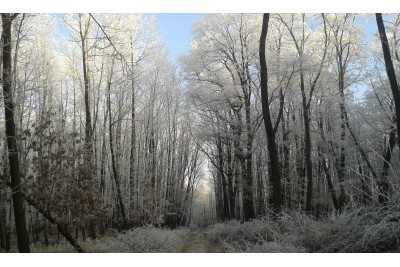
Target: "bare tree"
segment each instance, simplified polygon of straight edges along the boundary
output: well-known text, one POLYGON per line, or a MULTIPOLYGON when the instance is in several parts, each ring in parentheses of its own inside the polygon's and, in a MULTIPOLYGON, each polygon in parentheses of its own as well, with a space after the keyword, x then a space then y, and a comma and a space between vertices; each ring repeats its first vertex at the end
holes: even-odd
MULTIPOLYGON (((379 33, 382 46, 383 54, 385 62, 386 71, 389 80, 394 102, 396 116, 397 128, 397 141, 400 148, 400 96, 399 85, 396 76, 391 56, 390 49, 381 13, 376 13, 376 19, 379 33)), ((388 182, 385 178, 387 176, 382 175, 378 185, 380 192, 381 196, 378 201, 381 203, 385 203, 387 200, 387 196, 389 187, 388 182)))
POLYGON ((2 33, 3 57, 2 61, 3 65, 3 73, 2 80, 5 114, 5 125, 7 141, 9 165, 11 180, 11 184, 14 212, 16 226, 18 246, 19 252, 30 252, 28 232, 26 228, 25 209, 24 210, 22 191, 20 172, 20 166, 18 157, 17 136, 14 119, 13 87, 12 66, 12 31, 11 33, 12 22, 17 16, 19 14, 8 14, 2 13, 2 33))
POLYGON ((282 203, 281 190, 281 176, 279 166, 278 157, 278 153, 276 145, 275 137, 276 129, 273 128, 272 123, 269 107, 268 86, 268 74, 267 70, 265 50, 267 33, 268 31, 269 14, 265 13, 263 16, 263 21, 261 34, 260 39, 260 46, 259 51, 261 71, 260 75, 261 77, 261 91, 262 107, 264 120, 264 124, 267 136, 268 148, 269 153, 270 171, 270 176, 271 174, 273 196, 272 198, 275 211, 280 211, 282 203))

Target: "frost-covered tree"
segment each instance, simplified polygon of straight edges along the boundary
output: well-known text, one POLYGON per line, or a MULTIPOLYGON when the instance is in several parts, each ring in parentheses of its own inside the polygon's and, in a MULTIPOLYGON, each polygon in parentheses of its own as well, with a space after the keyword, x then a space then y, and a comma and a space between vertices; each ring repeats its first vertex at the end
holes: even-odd
POLYGON ((5 122, 5 129, 7 141, 7 149, 10 178, 10 184, 12 192, 13 205, 17 236, 18 246, 19 252, 25 253, 30 252, 29 239, 26 226, 25 210, 24 208, 21 175, 20 171, 19 152, 17 145, 17 135, 15 123, 13 91, 14 90, 13 81, 14 79, 12 69, 13 65, 12 52, 13 45, 12 40, 12 23, 19 14, 10 14, 2 13, 2 34, 1 38, 2 50, 2 85, 5 114, 4 118, 5 122))

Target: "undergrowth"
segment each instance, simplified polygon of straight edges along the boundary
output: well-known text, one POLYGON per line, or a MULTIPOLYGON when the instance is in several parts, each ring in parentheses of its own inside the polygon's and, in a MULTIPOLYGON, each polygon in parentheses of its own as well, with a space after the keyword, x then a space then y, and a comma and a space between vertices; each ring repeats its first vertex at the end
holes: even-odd
POLYGON ((114 252, 128 252, 132 253, 147 252, 152 253, 171 252, 175 252, 177 248, 181 243, 184 235, 190 231, 188 229, 184 229, 170 230, 157 228, 150 226, 146 227, 132 229, 128 231, 123 234, 119 234, 115 239, 112 239, 107 242, 114 252))
MULTIPOLYGON (((175 252, 177 248, 182 242, 182 237, 190 231, 186 228, 182 229, 172 230, 156 228, 151 226, 136 228, 118 234, 114 237, 103 237, 96 240, 88 240, 84 242, 78 242, 86 252, 99 253, 142 253, 149 252, 154 253, 171 252, 175 252)), ((32 252, 41 253, 64 253, 77 252, 67 241, 63 241, 55 245, 49 246, 40 245, 36 244, 31 246, 32 252)))
MULTIPOLYGON (((291 211, 286 210, 275 216, 267 216, 247 222, 230 221, 219 223, 207 228, 206 232, 210 242, 214 246, 221 252, 245 252, 264 253, 279 252, 283 253, 300 252, 400 252, 400 196, 395 196, 385 205, 379 205, 360 207, 353 207, 338 214, 332 214, 321 220, 317 220, 313 217, 301 212, 291 211)), ((150 252, 154 253, 161 252, 176 252, 178 247, 182 244, 185 235, 189 233, 189 228, 183 228, 175 230, 167 230, 149 226, 147 227, 135 228, 115 236, 109 236, 93 241, 89 240, 79 244, 88 252, 150 252)), ((76 252, 67 242, 62 242, 57 245, 49 247, 35 245, 31 248, 33 252, 76 252)))
POLYGON ((211 241, 221 247, 221 249, 227 252, 281 252, 285 253, 296 252, 393 252, 400 252, 400 202, 394 197, 384 206, 375 206, 355 208, 338 214, 334 214, 323 220, 316 220, 312 217, 300 212, 290 211, 284 211, 275 217, 269 216, 243 223, 232 221, 216 224, 208 231, 211 241))

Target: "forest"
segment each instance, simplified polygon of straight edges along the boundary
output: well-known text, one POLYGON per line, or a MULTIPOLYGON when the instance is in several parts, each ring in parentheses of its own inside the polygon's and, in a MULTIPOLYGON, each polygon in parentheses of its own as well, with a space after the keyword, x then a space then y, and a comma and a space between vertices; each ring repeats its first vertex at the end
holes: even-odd
POLYGON ((300 13, 230 14, 204 14, 192 24, 192 38, 189 51, 172 60, 160 34, 158 20, 149 14, 49 14, 1 13, 0 178, 0 252, 354 252, 400 252, 400 119, 400 14, 304 14, 300 13))

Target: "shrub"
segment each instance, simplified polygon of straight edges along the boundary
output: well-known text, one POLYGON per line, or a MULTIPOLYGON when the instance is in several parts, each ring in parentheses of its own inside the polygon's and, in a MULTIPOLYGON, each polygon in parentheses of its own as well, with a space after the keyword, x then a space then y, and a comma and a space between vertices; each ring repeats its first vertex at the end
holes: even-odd
POLYGON ((111 247, 114 252, 126 252, 130 253, 149 252, 153 253, 168 252, 175 252, 178 246, 180 245, 182 238, 189 230, 185 229, 169 230, 164 229, 156 228, 152 226, 145 226, 147 227, 135 228, 128 231, 118 235, 115 239, 112 239, 107 242, 107 245, 111 247))

